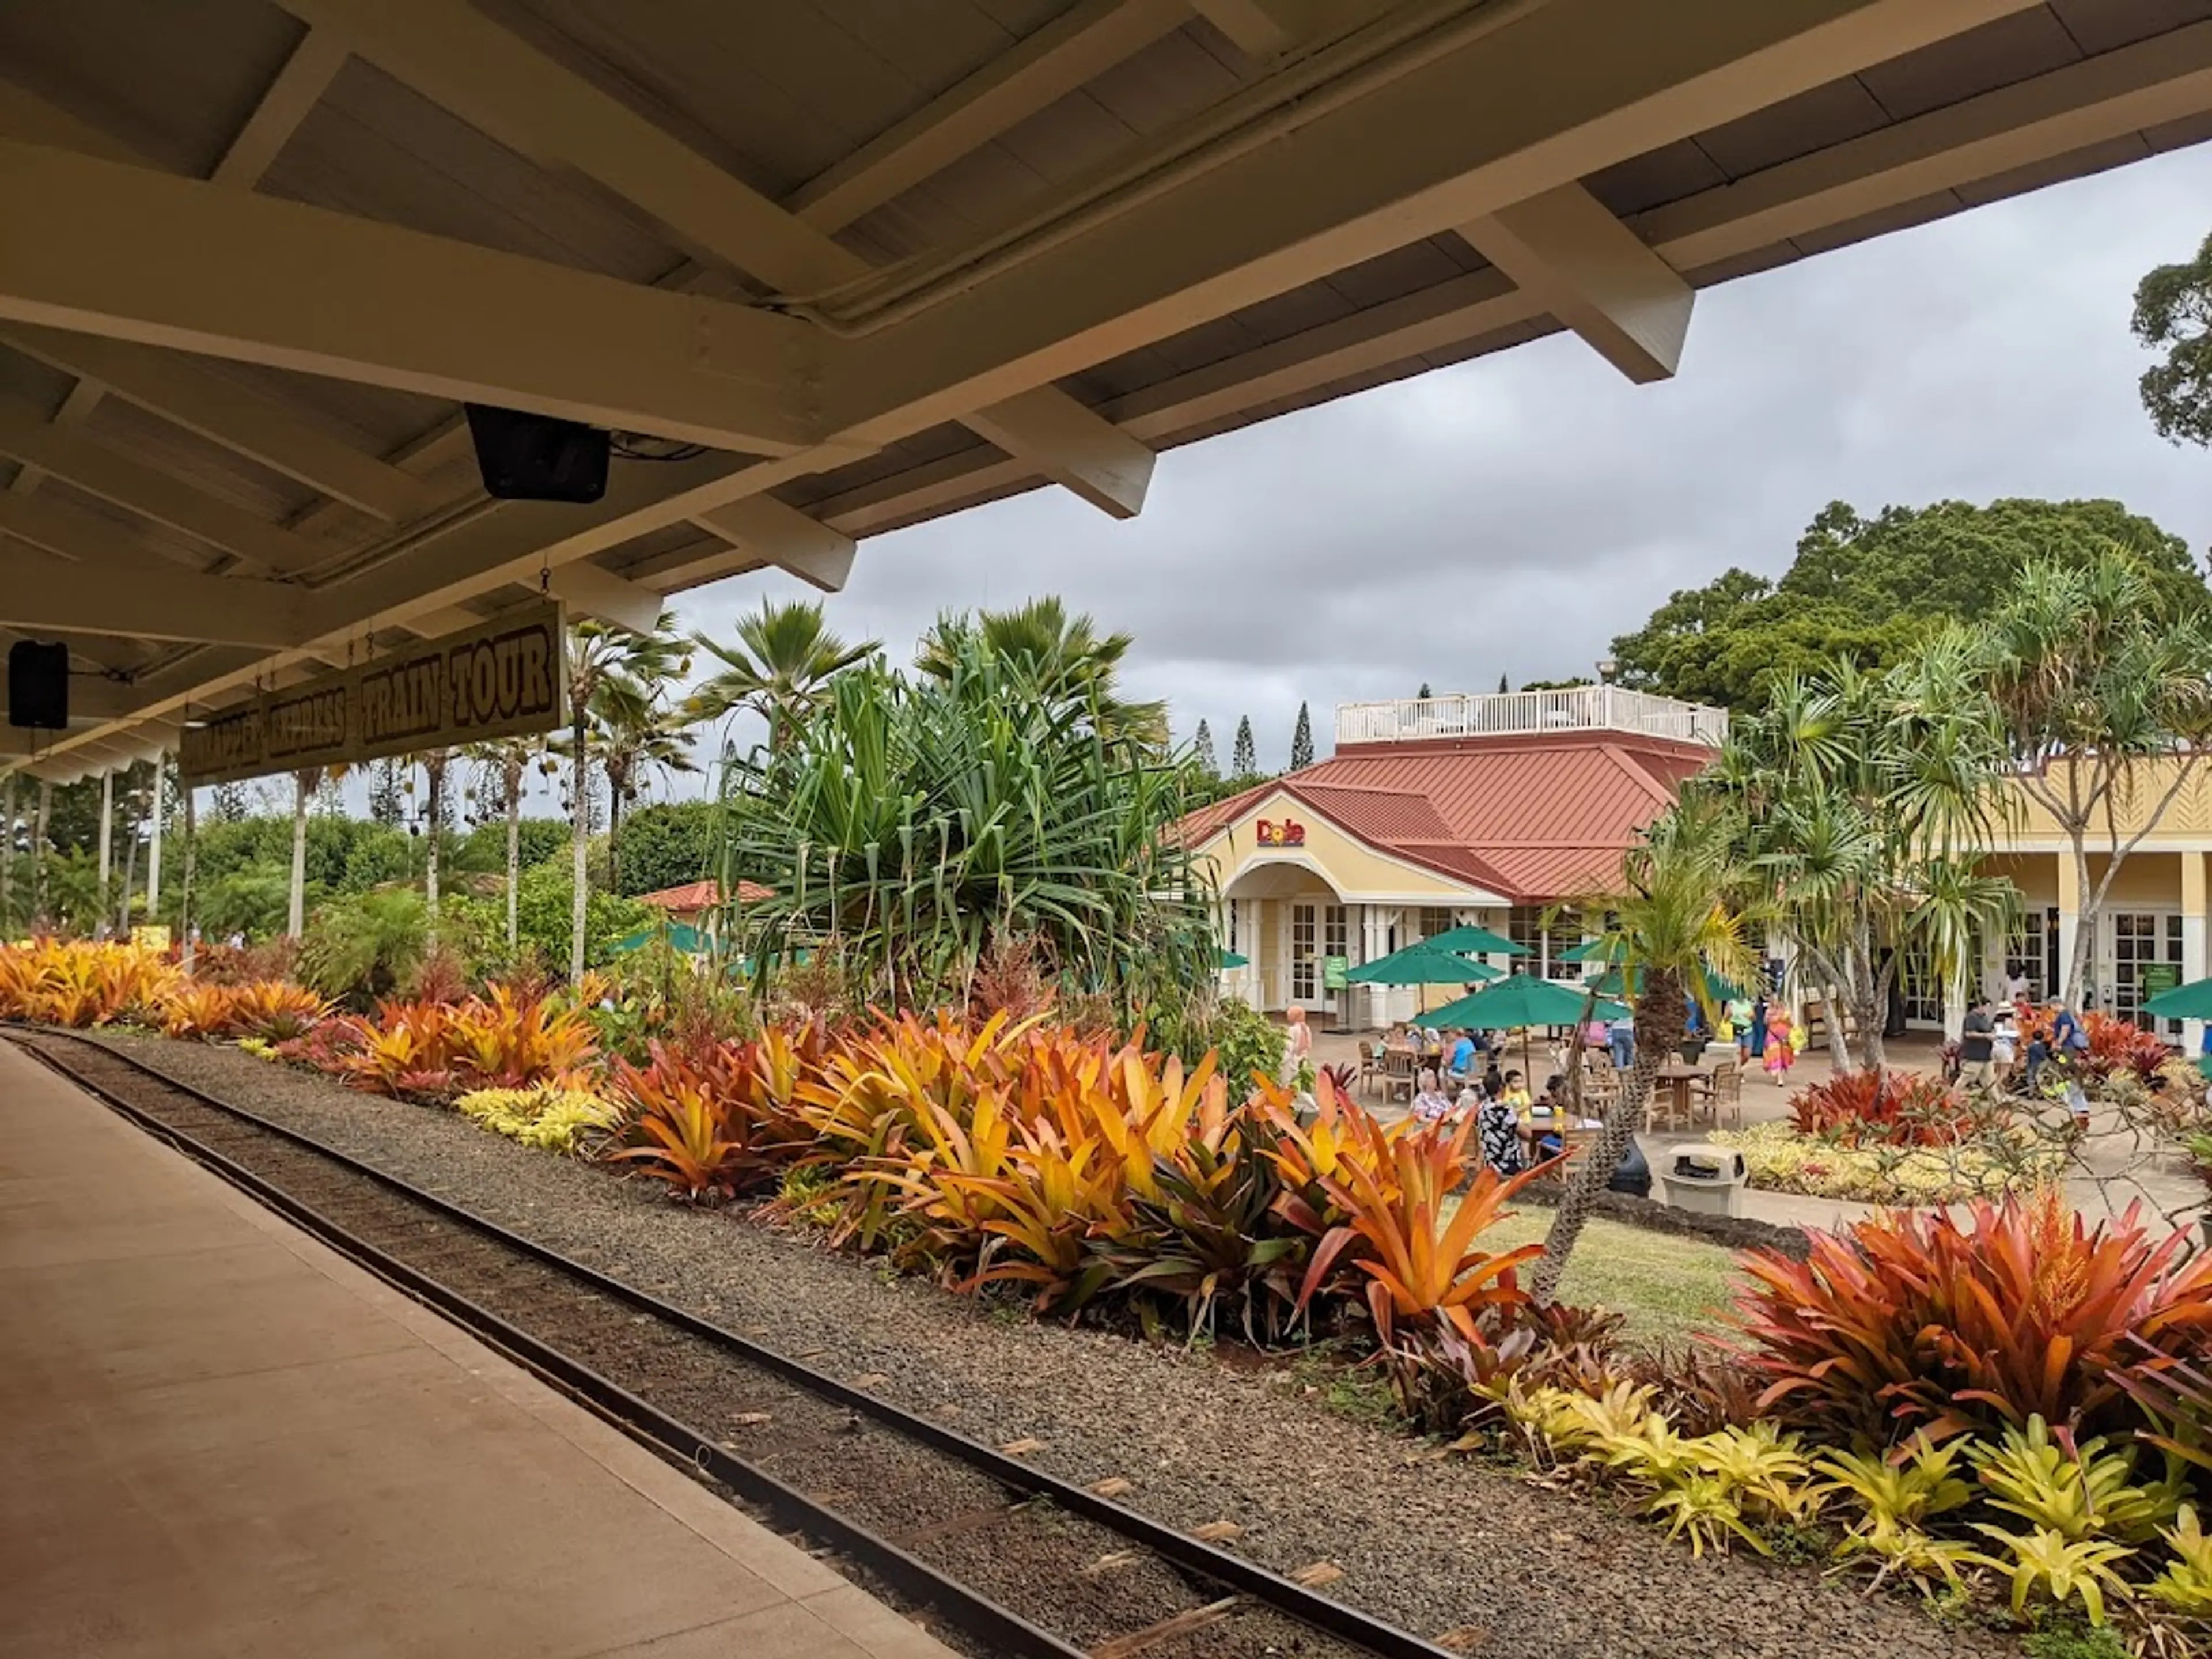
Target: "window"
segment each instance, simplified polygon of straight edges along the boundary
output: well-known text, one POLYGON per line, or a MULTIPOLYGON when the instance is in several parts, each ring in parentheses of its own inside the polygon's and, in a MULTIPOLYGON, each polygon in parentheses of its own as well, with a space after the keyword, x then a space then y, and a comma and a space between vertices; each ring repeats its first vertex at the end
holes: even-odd
MULTIPOLYGON (((2143 968, 2151 963, 2180 962, 2182 918, 2179 914, 2119 912, 2112 915, 2112 943, 2111 1007, 2115 1015, 2131 1020, 2140 1020, 2142 1004, 2148 994, 2142 987, 2143 968)), ((2167 1036, 2178 1033, 2177 1023, 2152 1021, 2153 1027, 2168 1026, 2167 1036)))
POLYGON ((1419 915, 1420 933, 1423 939, 1432 939, 1450 931, 1453 926, 1452 913, 1448 908, 1422 907, 1419 915))
POLYGON ((1340 903, 1325 906, 1323 912, 1324 939, 1322 954, 1325 957, 1344 957, 1349 960, 1348 938, 1348 915, 1346 908, 1340 903))
POLYGON ((1516 906, 1509 912, 1507 934, 1514 942, 1525 947, 1529 954, 1516 960, 1517 970, 1560 980, 1578 980, 1583 968, 1578 961, 1560 959, 1562 953, 1581 944, 1583 935, 1581 918, 1572 911, 1563 912, 1548 928, 1543 924, 1548 906, 1516 906))
POLYGON ((2027 981, 2028 1000, 2039 1006, 2046 1001, 2050 980, 2046 973, 2047 917, 2039 913, 2024 917, 2008 936, 2005 944, 2004 977, 2008 983, 2014 976, 2027 981))
POLYGON ((1304 902, 1291 906, 1291 1000, 1304 1003, 1314 1000, 1316 992, 1316 905, 1304 902))
POLYGON ((1941 1025, 1943 1017, 1942 982, 1933 969, 1930 954, 1926 948, 1917 946, 1904 952, 1896 963, 1897 987, 1905 1019, 1911 1024, 1941 1025))

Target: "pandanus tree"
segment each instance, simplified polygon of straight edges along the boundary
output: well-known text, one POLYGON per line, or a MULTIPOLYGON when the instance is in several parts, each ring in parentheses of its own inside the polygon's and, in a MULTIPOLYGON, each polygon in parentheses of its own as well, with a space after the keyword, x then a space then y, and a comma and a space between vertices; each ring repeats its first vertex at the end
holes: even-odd
POLYGON ((1788 677, 1776 685, 1763 709, 1735 722, 1724 752, 1700 787, 1727 798, 1740 827, 1739 856, 1768 896, 1796 949, 1800 982, 1839 1001, 1851 1018, 1856 1051, 1848 1048, 1841 1019, 1826 1023, 1837 1071, 1885 1066, 1883 1026, 1899 965, 1917 956, 1957 985, 1964 982, 1972 942, 2007 927, 2014 904, 2009 883, 1974 873, 2004 769, 2002 741, 1969 680, 1970 643, 1954 629, 1935 637, 1915 659, 1888 671, 1869 673, 1843 659, 1820 678, 1788 677))
POLYGON ((620 892, 619 843, 623 814, 627 804, 635 799, 647 773, 657 769, 664 774, 696 771, 686 732, 690 723, 684 709, 670 703, 666 685, 616 671, 604 680, 592 702, 601 764, 609 788, 609 868, 611 886, 620 892))
POLYGON ((1040 696, 1094 720, 1103 738, 1139 744, 1157 753, 1168 746, 1167 710, 1164 702, 1131 701, 1119 695, 1117 676, 1134 639, 1128 633, 1101 633, 1091 616, 1068 611, 1060 599, 1047 596, 1011 611, 941 617, 916 651, 916 668, 927 677, 947 682, 970 651, 981 652, 1018 669, 1040 696))
POLYGON ((2033 560, 1971 638, 1972 673, 1993 712, 2019 789, 2056 823, 2068 843, 2079 901, 2078 920, 2060 994, 2079 996, 2098 920, 2127 859, 2161 820, 2197 772, 2212 739, 2212 635, 2201 606, 2185 609, 2167 599, 2141 561, 2116 545, 2100 545, 2075 558, 2033 560), (2089 856, 2093 842, 2104 856, 2102 873, 2092 883, 2089 856))
POLYGON ((1650 1103, 1658 1067, 1683 1042, 1692 1000, 1711 1013, 1709 975, 1745 983, 1759 970, 1755 931, 1766 914, 1753 878, 1738 858, 1739 829, 1729 802, 1693 793, 1676 804, 1624 858, 1621 879, 1613 888, 1583 896, 1574 902, 1583 915, 1610 917, 1601 954, 1633 986, 1635 1057, 1623 1087, 1605 1110, 1598 1139, 1567 1171, 1565 1192, 1533 1277, 1533 1291, 1540 1301, 1550 1301, 1600 1192, 1605 1190, 1650 1103))
POLYGON ((592 763, 592 702, 609 678, 617 674, 654 684, 668 677, 684 659, 684 649, 673 635, 673 614, 663 611, 651 631, 641 634, 590 618, 572 623, 568 641, 567 692, 570 725, 568 755, 572 768, 573 881, 569 977, 579 980, 584 970, 587 927, 590 768, 592 763))
POLYGON ((771 748, 785 742, 787 733, 817 705, 831 680, 881 649, 874 639, 850 645, 826 626, 823 605, 817 602, 763 603, 760 611, 738 618, 732 640, 720 640, 703 631, 691 635, 694 641, 721 665, 693 692, 685 707, 690 720, 710 723, 741 708, 753 709, 767 720, 771 748))
POLYGON ((1183 768, 1112 730, 1095 702, 1071 698, 1064 684, 1039 684, 1027 659, 1002 658, 970 634, 945 638, 936 671, 910 678, 875 663, 840 676, 782 743, 726 762, 720 792, 720 876, 726 896, 744 878, 765 884, 772 896, 730 910, 725 936, 740 939, 760 973, 807 950, 832 946, 871 999, 891 1006, 965 1001, 979 967, 1006 940, 1034 947, 1046 972, 1073 989, 1105 994, 1131 1024, 1216 970, 1208 912, 1181 843, 1165 833, 1184 810, 1183 768))

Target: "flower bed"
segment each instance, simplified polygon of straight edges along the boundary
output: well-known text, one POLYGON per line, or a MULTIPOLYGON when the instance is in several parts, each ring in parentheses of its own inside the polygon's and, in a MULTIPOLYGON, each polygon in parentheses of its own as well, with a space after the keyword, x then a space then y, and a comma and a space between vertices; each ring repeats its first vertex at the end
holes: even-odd
POLYGON ((1835 1140, 1798 1134, 1789 1123, 1777 1121, 1714 1133, 1714 1141, 1739 1149, 1745 1158, 1749 1182, 1753 1188, 1820 1198, 1886 1205, 1917 1206, 1951 1203, 2031 1187, 2057 1170, 2061 1159, 2056 1150, 2027 1149, 2002 1157, 1973 1144, 1940 1146, 1845 1146, 1835 1140))

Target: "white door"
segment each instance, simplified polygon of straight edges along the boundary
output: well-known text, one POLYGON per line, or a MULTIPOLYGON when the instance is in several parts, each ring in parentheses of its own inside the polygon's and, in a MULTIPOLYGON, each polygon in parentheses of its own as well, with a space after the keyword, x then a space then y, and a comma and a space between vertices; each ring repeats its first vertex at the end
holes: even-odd
POLYGON ((1318 955, 1317 906, 1312 902, 1298 902, 1291 905, 1289 938, 1289 1004, 1311 1008, 1319 1006, 1320 963, 1318 955))
MULTIPOLYGON (((2179 911, 2108 912, 2101 929, 2096 981, 2100 1004, 2118 1017, 2141 1023, 2141 1003, 2157 988, 2162 976, 2143 971, 2151 964, 2172 964, 2172 977, 2178 984, 2182 957, 2182 916, 2179 911), (2147 977, 2152 981, 2149 991, 2143 985, 2147 977)), ((2179 1021, 2149 1022, 2160 1034, 2178 1040, 2181 1031, 2179 1021)))

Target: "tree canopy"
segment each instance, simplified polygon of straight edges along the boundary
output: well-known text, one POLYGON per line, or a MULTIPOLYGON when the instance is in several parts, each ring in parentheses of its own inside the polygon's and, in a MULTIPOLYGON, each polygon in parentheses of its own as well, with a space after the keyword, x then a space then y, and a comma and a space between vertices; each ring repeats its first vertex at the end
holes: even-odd
POLYGON ((2136 291, 2132 330, 2144 345, 2166 350, 2164 358, 2143 374, 2139 386, 2141 398, 2157 432, 2176 443, 2212 444, 2212 236, 2208 236, 2191 261, 2158 267, 2145 275, 2136 291))
POLYGON ((2031 560, 2081 556, 2092 547, 2114 545, 2133 556, 2167 606, 2190 615, 2206 606, 2206 586, 2185 541, 2116 501, 2007 499, 1983 506, 1954 501, 1923 507, 1890 507, 1869 520, 1841 501, 1829 504, 1808 527, 1790 568, 1778 580, 1733 568, 1702 587, 1677 591, 1638 632, 1616 638, 1613 647, 1625 685, 1734 708, 1756 707, 1783 681, 1820 675, 1839 660, 1873 672, 1904 662, 1944 621, 1973 621, 1992 609, 2031 560))

